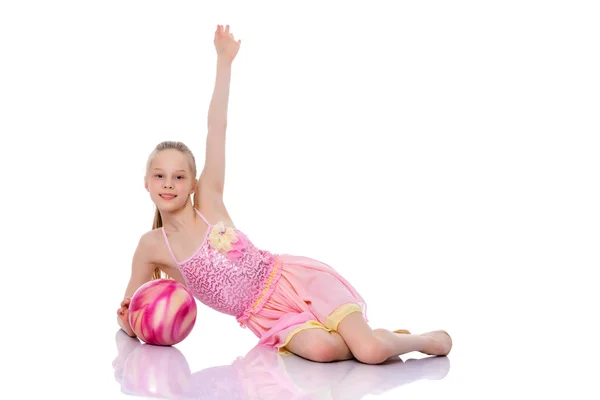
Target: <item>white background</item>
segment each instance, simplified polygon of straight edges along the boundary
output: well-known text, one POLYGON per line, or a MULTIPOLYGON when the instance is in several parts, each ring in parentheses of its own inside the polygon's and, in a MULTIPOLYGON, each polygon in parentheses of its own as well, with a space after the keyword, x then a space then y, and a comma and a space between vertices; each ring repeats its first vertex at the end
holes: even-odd
MULTIPOLYGON (((580 398, 595 398, 591 386, 598 346, 597 320, 600 202, 599 168, 599 14, 594 1, 268 2, 108 1, 5 1, 0 6, 0 114, 2 193, 3 304, 8 312, 2 326, 2 361, 11 399, 68 392, 89 398, 121 398, 111 365, 115 356, 116 311, 129 277, 131 258, 139 237, 151 227, 154 209, 143 183, 145 161, 155 145, 162 140, 181 140, 193 149, 200 169, 203 163, 207 112, 215 76, 214 30, 217 24, 228 24, 243 44, 233 66, 227 145, 226 204, 235 223, 260 247, 274 252, 305 255, 329 263, 353 283, 369 302, 369 317, 374 327, 448 330, 454 339, 450 373, 444 380, 432 383, 421 381, 392 390, 386 396, 489 398, 527 397, 545 392, 580 398)), ((179 346, 193 371, 230 363, 253 347, 256 338, 232 319, 200 305, 195 331, 179 346)))

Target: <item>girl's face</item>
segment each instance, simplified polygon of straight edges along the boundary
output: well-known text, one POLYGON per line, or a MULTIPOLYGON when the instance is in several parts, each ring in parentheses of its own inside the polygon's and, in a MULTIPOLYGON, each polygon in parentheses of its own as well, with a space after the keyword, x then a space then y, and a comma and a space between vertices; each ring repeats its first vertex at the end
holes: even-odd
POLYGON ((185 154, 177 150, 167 149, 159 152, 154 156, 149 166, 145 179, 145 187, 150 194, 152 200, 161 211, 174 211, 183 207, 189 197, 194 191, 196 187, 196 179, 191 170, 189 157, 185 154))

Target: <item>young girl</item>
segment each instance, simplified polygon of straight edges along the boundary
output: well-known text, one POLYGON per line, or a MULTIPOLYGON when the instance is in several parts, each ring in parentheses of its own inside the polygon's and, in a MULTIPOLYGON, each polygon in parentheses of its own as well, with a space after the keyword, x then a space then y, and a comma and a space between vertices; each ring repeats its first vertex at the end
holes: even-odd
POLYGON ((411 335, 407 330, 372 329, 367 322, 365 302, 355 288, 330 266, 307 257, 272 253, 254 246, 245 234, 235 226, 223 202, 225 168, 227 112, 232 64, 242 41, 236 41, 227 27, 217 26, 214 39, 217 55, 217 68, 215 86, 208 113, 208 127, 205 164, 198 180, 194 155, 183 143, 167 141, 159 144, 150 155, 146 167, 145 187, 156 206, 156 212, 153 229, 142 236, 133 257, 131 275, 120 307, 117 312, 119 325, 130 336, 135 336, 128 322, 128 305, 135 290, 145 282, 162 277, 161 272, 186 286, 199 301, 220 312, 234 316, 242 327, 248 327, 259 339, 259 344, 277 349, 281 353, 293 353, 304 358, 319 362, 353 359, 370 364, 379 364, 392 357, 415 351, 431 355, 447 355, 453 345, 450 337, 444 330, 411 335))

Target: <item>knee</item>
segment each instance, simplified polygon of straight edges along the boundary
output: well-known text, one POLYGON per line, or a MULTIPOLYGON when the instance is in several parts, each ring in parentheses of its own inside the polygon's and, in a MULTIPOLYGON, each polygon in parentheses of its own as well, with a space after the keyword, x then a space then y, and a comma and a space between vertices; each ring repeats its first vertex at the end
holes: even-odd
POLYGON ((331 362, 337 360, 337 351, 334 345, 328 341, 316 341, 310 348, 307 355, 310 360, 317 362, 331 362))
POLYGON ((372 336, 362 341, 351 350, 355 358, 359 361, 366 364, 379 364, 385 361, 389 358, 390 353, 383 342, 374 336, 372 336))

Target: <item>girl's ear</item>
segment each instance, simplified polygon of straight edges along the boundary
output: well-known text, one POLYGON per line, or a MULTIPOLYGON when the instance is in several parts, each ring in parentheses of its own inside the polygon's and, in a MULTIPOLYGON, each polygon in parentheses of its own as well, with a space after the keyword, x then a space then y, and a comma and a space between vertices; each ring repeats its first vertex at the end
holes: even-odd
POLYGON ((146 175, 145 177, 144 175, 144 186, 147 191, 149 191, 148 182, 146 175))

